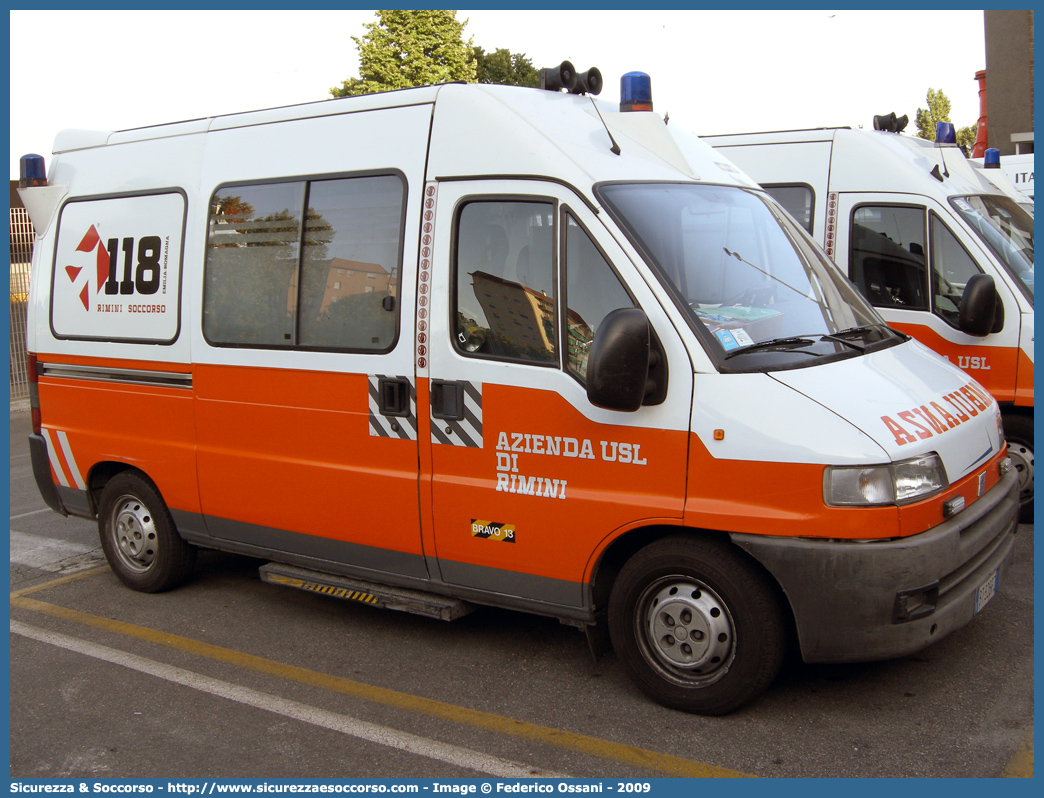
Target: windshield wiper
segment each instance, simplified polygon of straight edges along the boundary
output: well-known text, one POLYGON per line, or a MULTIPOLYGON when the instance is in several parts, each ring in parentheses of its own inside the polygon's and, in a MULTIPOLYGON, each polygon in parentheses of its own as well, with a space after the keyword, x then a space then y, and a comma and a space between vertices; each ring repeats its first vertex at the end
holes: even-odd
MULTIPOLYGON (((890 337, 895 333, 887 325, 871 324, 859 327, 855 327, 832 334, 813 333, 807 335, 783 337, 760 342, 726 353, 725 360, 735 355, 756 351, 779 348, 797 348, 812 345, 820 341, 832 341, 862 353, 866 352, 887 340, 876 341, 866 344, 851 339, 850 336, 858 338, 864 333, 874 330, 883 330, 888 332, 890 337)), ((819 356, 824 353, 806 352, 812 356, 819 356)))
MULTIPOLYGON (((817 342, 809 337, 796 336, 798 337, 783 337, 764 341, 752 344, 736 350, 726 353, 724 357, 728 359, 736 355, 748 353, 767 349, 782 348, 793 348, 811 346, 817 342)), ((812 356, 818 356, 814 352, 806 352, 812 356)))
POLYGON ((846 331, 836 334, 825 334, 820 337, 820 340, 825 340, 834 341, 846 346, 850 347, 860 352, 866 352, 867 346, 848 339, 842 336, 850 332, 854 332, 856 328, 852 330, 846 331))
MULTIPOLYGON (((892 338, 900 337, 892 328, 881 324, 870 324, 840 331, 833 334, 814 333, 798 336, 790 336, 767 340, 728 352, 723 356, 727 359, 733 356, 750 352, 779 348, 798 348, 809 346, 821 341, 835 342, 861 353, 872 351, 887 343, 892 338), (864 334, 873 330, 882 331, 888 336, 878 341, 863 343, 852 338, 860 338, 864 334)), ((803 352, 811 356, 820 356, 827 353, 803 352)))
POLYGON ((897 338, 901 339, 901 335, 897 334, 895 330, 884 324, 868 324, 843 330, 833 334, 822 335, 822 339, 834 341, 851 347, 861 352, 867 352, 879 348, 881 344, 885 344, 891 339, 897 338), (851 338, 864 338, 864 334, 873 331, 883 333, 882 339, 866 343, 859 343, 851 338))

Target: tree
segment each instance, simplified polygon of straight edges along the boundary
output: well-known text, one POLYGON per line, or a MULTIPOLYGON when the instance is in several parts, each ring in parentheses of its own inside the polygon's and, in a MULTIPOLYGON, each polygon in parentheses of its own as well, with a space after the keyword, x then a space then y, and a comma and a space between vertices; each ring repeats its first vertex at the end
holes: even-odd
POLYGON ((330 88, 330 93, 334 98, 455 81, 476 82, 476 68, 472 40, 463 41, 463 31, 468 21, 458 22, 453 10, 384 10, 376 12, 377 21, 365 25, 367 32, 361 37, 352 37, 360 53, 360 78, 349 78, 339 87, 330 88))
POLYGON ((499 48, 488 54, 480 47, 476 46, 473 51, 476 64, 476 77, 478 83, 535 87, 539 86, 539 72, 524 54, 511 53, 508 49, 499 48))
MULTIPOLYGON (((936 134, 936 123, 941 122, 951 122, 950 116, 951 102, 942 90, 936 90, 929 88, 926 97, 927 109, 918 108, 916 114, 915 121, 917 129, 917 136, 935 142, 936 134)), ((976 136, 974 125, 957 129, 956 133, 958 145, 969 150, 973 146, 976 136)))
POLYGON ((974 146, 976 138, 976 130, 974 126, 969 126, 958 128, 956 132, 957 143, 966 153, 970 152, 974 146))
POLYGON ((938 122, 950 122, 951 103, 942 90, 936 90, 929 87, 926 97, 927 109, 917 108, 915 119, 918 137, 932 141, 936 139, 936 126, 938 122))

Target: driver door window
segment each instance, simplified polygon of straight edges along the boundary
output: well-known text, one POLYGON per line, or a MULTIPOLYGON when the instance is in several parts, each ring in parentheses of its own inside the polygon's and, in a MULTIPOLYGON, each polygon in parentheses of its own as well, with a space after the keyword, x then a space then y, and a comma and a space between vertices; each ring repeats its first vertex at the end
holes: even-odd
POLYGON ((875 306, 913 310, 927 310, 929 306, 928 277, 926 268, 925 213, 924 208, 893 206, 862 206, 853 211, 849 260, 851 277, 865 297, 875 306))
POLYGON ((902 206, 871 206, 863 205, 853 212, 849 261, 852 280, 871 303, 878 307, 908 310, 930 310, 950 326, 959 328, 959 308, 965 286, 972 275, 979 273, 979 269, 952 231, 934 214, 922 207, 902 206), (931 230, 926 248, 926 230, 931 230))
POLYGON ((470 202, 461 209, 457 223, 456 258, 456 317, 455 346, 462 353, 536 364, 557 364, 555 325, 555 273, 553 257, 553 233, 554 205, 549 202, 499 200, 470 202))

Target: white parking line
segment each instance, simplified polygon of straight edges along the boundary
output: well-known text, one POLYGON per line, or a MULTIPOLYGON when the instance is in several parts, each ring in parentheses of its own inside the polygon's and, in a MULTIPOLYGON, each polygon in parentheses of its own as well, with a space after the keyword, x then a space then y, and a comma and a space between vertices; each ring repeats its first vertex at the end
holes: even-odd
POLYGON ((121 666, 206 693, 378 744, 500 778, 570 778, 564 774, 555 773, 389 728, 236 685, 105 646, 37 628, 11 619, 11 633, 121 666))
POLYGON ((15 565, 27 566, 50 572, 70 572, 95 565, 101 557, 100 543, 93 545, 59 540, 47 537, 11 530, 10 547, 10 562, 15 565))
POLYGON ((38 510, 20 514, 16 515, 10 516, 10 520, 15 520, 35 515, 54 511, 49 508, 44 508, 38 510))

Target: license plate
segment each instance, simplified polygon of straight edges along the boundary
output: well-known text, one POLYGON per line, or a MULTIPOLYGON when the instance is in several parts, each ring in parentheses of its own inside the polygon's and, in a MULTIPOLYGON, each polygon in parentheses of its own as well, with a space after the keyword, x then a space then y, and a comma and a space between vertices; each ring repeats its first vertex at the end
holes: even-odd
POLYGON ((975 602, 975 613, 979 613, 982 609, 996 593, 999 580, 999 571, 995 571, 984 583, 980 585, 977 591, 975 602))

